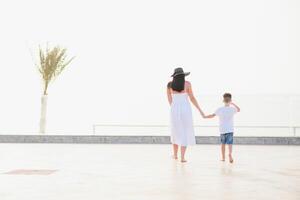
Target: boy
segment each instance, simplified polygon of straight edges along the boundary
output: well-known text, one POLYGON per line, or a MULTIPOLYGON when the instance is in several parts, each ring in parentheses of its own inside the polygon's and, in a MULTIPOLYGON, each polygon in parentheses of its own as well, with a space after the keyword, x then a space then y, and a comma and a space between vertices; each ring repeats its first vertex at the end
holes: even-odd
POLYGON ((217 109, 214 114, 208 115, 207 115, 203 118, 212 118, 216 116, 220 117, 219 118, 219 126, 221 143, 221 147, 222 157, 221 161, 225 161, 225 144, 227 144, 229 149, 229 159, 230 163, 233 163, 232 151, 233 137, 234 128, 233 127, 233 118, 235 113, 240 112, 240 109, 236 104, 232 103, 232 95, 229 93, 225 93, 223 96, 223 101, 225 105, 224 106, 217 109))

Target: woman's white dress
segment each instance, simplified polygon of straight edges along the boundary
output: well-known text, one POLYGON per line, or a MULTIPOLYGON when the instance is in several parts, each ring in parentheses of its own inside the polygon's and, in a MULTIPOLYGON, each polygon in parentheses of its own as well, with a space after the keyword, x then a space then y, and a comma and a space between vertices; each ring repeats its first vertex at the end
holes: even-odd
POLYGON ((171 113, 170 111, 171 119, 171 140, 172 144, 176 144, 181 146, 185 146, 192 145, 196 144, 194 132, 193 123, 192 111, 190 103, 188 99, 188 94, 186 93, 177 93, 172 95, 171 113))

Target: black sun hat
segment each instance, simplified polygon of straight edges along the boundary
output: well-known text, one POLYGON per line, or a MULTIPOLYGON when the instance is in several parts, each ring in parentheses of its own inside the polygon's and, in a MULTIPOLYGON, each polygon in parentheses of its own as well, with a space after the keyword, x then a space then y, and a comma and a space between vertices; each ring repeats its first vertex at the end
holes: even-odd
POLYGON ((170 77, 176 77, 174 76, 185 74, 183 75, 187 76, 191 73, 189 72, 184 72, 183 68, 176 68, 174 71, 173 75, 170 77))

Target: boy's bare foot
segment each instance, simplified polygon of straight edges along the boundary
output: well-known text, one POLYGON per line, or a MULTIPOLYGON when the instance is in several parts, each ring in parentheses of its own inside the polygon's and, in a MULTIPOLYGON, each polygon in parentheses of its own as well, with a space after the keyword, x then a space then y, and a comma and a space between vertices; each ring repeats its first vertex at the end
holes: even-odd
POLYGON ((179 158, 177 156, 173 155, 173 157, 172 155, 173 159, 177 160, 179 158))
POLYGON ((187 160, 183 159, 181 159, 182 164, 183 163, 187 162, 187 160))

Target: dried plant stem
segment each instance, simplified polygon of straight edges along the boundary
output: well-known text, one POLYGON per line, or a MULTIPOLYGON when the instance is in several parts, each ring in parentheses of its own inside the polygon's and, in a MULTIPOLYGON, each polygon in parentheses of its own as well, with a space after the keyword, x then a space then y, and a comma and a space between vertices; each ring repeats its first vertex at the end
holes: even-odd
POLYGON ((41 46, 39 49, 39 64, 37 64, 38 69, 41 75, 42 75, 43 83, 43 94, 41 103, 42 105, 41 109, 40 128, 40 133, 45 133, 46 126, 46 122, 47 100, 47 94, 49 83, 55 79, 65 68, 74 58, 74 57, 68 60, 66 60, 67 55, 66 54, 66 50, 65 48, 61 48, 57 46, 51 49, 47 46, 45 50, 41 49, 41 46))

